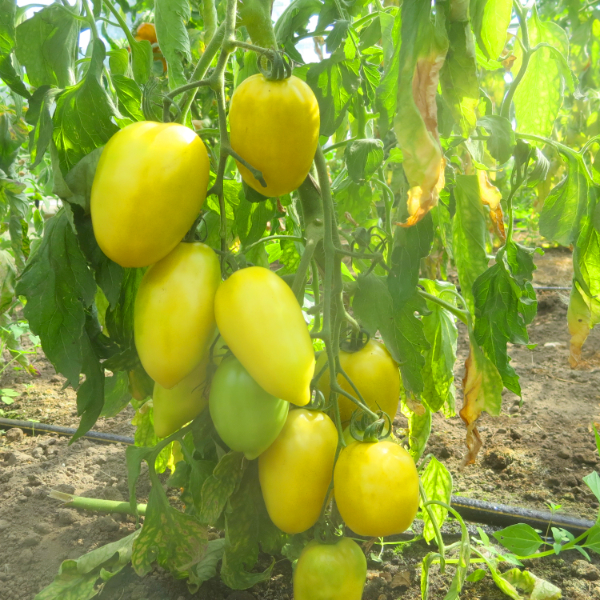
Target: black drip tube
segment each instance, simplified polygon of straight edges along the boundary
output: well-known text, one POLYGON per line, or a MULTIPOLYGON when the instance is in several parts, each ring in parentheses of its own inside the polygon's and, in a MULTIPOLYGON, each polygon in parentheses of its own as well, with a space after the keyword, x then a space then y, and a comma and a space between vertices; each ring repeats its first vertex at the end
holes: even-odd
MULTIPOLYGON (((550 526, 560 527, 577 536, 594 526, 594 522, 567 515, 535 510, 488 502, 457 496, 452 496, 451 505, 464 519, 468 521, 502 527, 522 523, 528 524, 544 534, 550 526)), ((75 434, 76 429, 34 422, 0 418, 0 428, 5 429, 15 427, 28 431, 33 434, 46 433, 54 433, 71 437, 75 434)), ((99 432, 89 431, 82 437, 102 443, 122 443, 128 445, 134 445, 134 438, 99 432)))

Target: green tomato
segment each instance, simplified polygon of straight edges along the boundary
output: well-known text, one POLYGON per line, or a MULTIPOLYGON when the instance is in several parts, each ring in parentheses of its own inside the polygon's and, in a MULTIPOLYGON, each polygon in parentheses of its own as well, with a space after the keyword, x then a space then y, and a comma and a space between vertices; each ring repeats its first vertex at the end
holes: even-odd
POLYGON ((249 460, 255 459, 272 444, 285 424, 289 408, 289 403, 273 396, 260 387, 235 357, 230 357, 222 362, 213 377, 209 399, 209 410, 216 430, 220 437, 232 450, 243 452, 249 460))
POLYGON ((360 547, 352 540, 348 538, 343 538, 335 544, 321 544, 315 540, 311 542, 304 548, 297 564, 293 579, 294 600, 361 600, 367 572, 367 566, 366 559, 360 547))

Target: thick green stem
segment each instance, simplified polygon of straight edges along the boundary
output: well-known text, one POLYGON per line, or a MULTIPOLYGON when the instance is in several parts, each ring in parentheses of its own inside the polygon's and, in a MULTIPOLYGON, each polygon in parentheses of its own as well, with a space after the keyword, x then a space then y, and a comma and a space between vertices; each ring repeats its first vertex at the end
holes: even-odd
POLYGON ((529 62, 533 52, 530 46, 528 28, 527 23, 526 12, 521 5, 519 0, 515 0, 514 3, 516 13, 520 23, 522 38, 522 44, 524 51, 521 66, 506 95, 502 103, 500 114, 509 120, 510 114, 510 109, 514 95, 518 86, 526 73, 529 62))
POLYGON ((137 513, 132 510, 131 504, 127 502, 113 501, 95 498, 81 497, 53 490, 49 493, 49 497, 64 502, 63 506, 73 508, 101 512, 125 514, 135 516, 139 515, 144 516, 146 512, 147 504, 137 504, 137 513))
POLYGON ((442 573, 444 572, 445 566, 445 548, 440 528, 428 502, 427 494, 426 493, 421 480, 419 480, 419 492, 421 497, 421 501, 425 510, 427 513, 434 529, 434 533, 440 556, 440 564, 442 573))
POLYGON ((126 36, 130 46, 134 46, 135 40, 127 24, 110 0, 103 0, 103 2, 108 9, 115 17, 121 28, 126 36))
POLYGON ((312 260, 317 244, 319 240, 313 237, 307 237, 306 244, 297 270, 294 279, 292 286, 292 290, 302 308, 304 302, 304 293, 306 282, 306 276, 312 260))
MULTIPOLYGON (((191 83, 203 79, 209 67, 220 48, 225 34, 225 23, 222 23, 216 31, 210 42, 206 47, 205 51, 196 66, 190 78, 191 83)), ((197 93, 197 89, 193 89, 185 94, 181 100, 179 105, 180 111, 179 122, 184 122, 197 93)))
POLYGON ((277 49, 277 43, 271 16, 273 3, 272 0, 244 0, 240 5, 239 10, 240 24, 246 28, 253 43, 263 48, 268 48, 277 49))
POLYGON ((92 37, 94 41, 99 39, 99 35, 95 19, 93 14, 93 10, 90 4, 89 0, 84 0, 84 4, 90 26, 92 37))
POLYGON ((466 325, 468 325, 468 315, 467 311, 462 310, 438 297, 434 295, 428 293, 422 290, 418 289, 418 293, 424 298, 429 301, 436 303, 441 306, 455 316, 460 320, 466 325))
POLYGON ((217 12, 215 4, 215 0, 202 0, 202 13, 204 24, 204 42, 207 46, 213 38, 217 27, 217 12))

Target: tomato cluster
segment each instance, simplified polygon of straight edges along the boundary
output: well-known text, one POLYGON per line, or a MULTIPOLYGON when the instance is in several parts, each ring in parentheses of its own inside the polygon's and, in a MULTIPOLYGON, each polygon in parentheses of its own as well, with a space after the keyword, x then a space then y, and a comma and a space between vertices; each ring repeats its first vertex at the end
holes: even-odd
MULTIPOLYGON (((169 436, 208 407, 216 431, 224 444, 251 460, 257 459, 260 484, 268 515, 279 529, 289 534, 303 533, 318 523, 325 505, 334 498, 344 521, 355 533, 371 537, 400 533, 412 524, 418 505, 418 476, 413 460, 401 446, 391 441, 358 442, 347 433, 340 439, 332 418, 322 411, 303 408, 311 401, 311 384, 320 372, 318 386, 328 399, 330 390, 326 356, 317 361, 303 313, 291 288, 271 270, 254 266, 240 269, 223 281, 218 255, 204 243, 180 241, 195 221, 206 196, 210 170, 206 147, 193 131, 181 125, 140 122, 124 128, 109 141, 101 156, 92 188, 91 211, 96 240, 107 256, 124 267, 148 267, 140 284, 134 306, 134 336, 141 363, 155 383, 153 396, 155 433, 161 438, 169 436), (214 360, 214 348, 220 342, 228 352, 223 360, 214 360)), ((238 164, 243 179, 261 194, 275 196, 294 191, 307 176, 318 144, 319 118, 317 101, 307 85, 294 77, 281 81, 268 81, 259 74, 240 83, 231 101, 231 144, 237 154, 261 172, 268 186, 264 187, 243 164, 238 164), (285 133, 294 130, 293 144, 285 133)), ((366 558, 357 544, 346 537, 326 545, 316 541, 307 545, 299 559, 294 581, 296 600, 360 600, 366 574, 366 558)), ((399 368, 383 345, 372 340, 357 352, 340 352, 340 365, 370 409, 395 417, 400 391, 399 368)), ((341 396, 339 406, 343 426, 349 422, 356 405, 341 396)), ((341 373, 337 381, 348 394, 356 394, 341 373)))

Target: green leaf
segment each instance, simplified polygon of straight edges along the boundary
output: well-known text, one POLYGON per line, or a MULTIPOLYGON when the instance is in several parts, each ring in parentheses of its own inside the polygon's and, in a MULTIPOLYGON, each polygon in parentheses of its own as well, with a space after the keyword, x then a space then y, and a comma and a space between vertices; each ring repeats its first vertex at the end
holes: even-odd
POLYGON ((404 387, 401 387, 401 412, 408 419, 409 441, 409 451, 415 462, 419 460, 424 452, 431 432, 432 424, 432 413, 427 407, 417 403, 409 402, 404 387))
POLYGON ((502 574, 502 577, 513 586, 529 595, 530 600, 557 600, 563 597, 560 589, 551 583, 526 570, 521 570, 516 567, 502 574))
POLYGON ((471 0, 471 8, 473 27, 479 46, 487 58, 496 59, 502 54, 507 40, 507 31, 511 21, 512 11, 512 0, 471 0))
MULTIPOLYGON (((318 63, 311 64, 306 75, 306 81, 313 91, 319 104, 320 116, 320 134, 328 137, 333 135, 340 125, 346 113, 348 107, 360 85, 360 78, 359 74, 360 60, 356 58, 354 51, 347 51, 348 43, 342 48, 340 48, 328 58, 318 63)), ((351 39, 349 35, 347 42, 351 39)))
POLYGON ((395 302, 388 286, 383 278, 371 274, 366 277, 362 276, 357 279, 357 286, 353 301, 354 313, 364 327, 373 335, 379 330, 386 346, 392 356, 399 364, 404 384, 408 391, 417 394, 421 393, 423 389, 422 370, 425 362, 422 354, 428 347, 421 320, 414 315, 417 310, 426 312, 424 302, 416 292, 404 301, 395 302))
POLYGON ((76 560, 70 559, 63 561, 53 582, 37 594, 34 600, 88 600, 97 596, 98 591, 96 584, 99 580, 106 581, 121 571, 131 561, 132 547, 140 532, 138 529, 128 536, 115 542, 104 545, 82 556, 76 560))
POLYGON ((16 159, 20 149, 27 138, 27 128, 23 119, 10 110, 3 110, 0 104, 0 109, 4 111, 0 115, 0 169, 8 173, 11 166, 16 159))
POLYGON ((119 110, 134 121, 143 121, 145 118, 141 109, 142 97, 142 93, 139 87, 134 80, 120 74, 112 75, 112 80, 117 94, 119 105, 119 110))
MULTIPOLYGON (((531 57, 525 74, 517 88, 513 99, 518 132, 550 137, 553 129, 554 123, 563 101, 565 82, 563 72, 564 66, 552 50, 546 47, 541 47, 531 57)), ((545 22, 540 21, 536 7, 533 6, 531 17, 528 21, 529 41, 532 47, 543 42, 554 46, 564 57, 569 55, 569 42, 566 32, 557 24, 551 21, 545 22)), ((522 56, 521 47, 517 44, 514 52, 522 56)), ((516 62, 513 68, 519 68, 516 62)))
MULTIPOLYGON (((425 355, 425 365, 423 373, 424 387, 422 399, 432 412, 437 412, 445 405, 454 406, 455 387, 453 370, 456 360, 457 339, 458 333, 454 316, 448 311, 435 302, 426 301, 430 314, 423 317, 424 334, 430 346, 425 355)), ((420 280, 426 292, 441 297, 453 304, 453 297, 449 294, 442 294, 446 290, 455 290, 455 286, 447 282, 420 280)))
POLYGON ((345 40, 351 25, 351 21, 342 19, 334 22, 333 27, 328 34, 325 41, 326 43, 326 49, 329 54, 335 52, 343 42, 345 40))
POLYGON ((62 199, 70 203, 81 207, 86 214, 90 214, 91 189, 95 173, 103 148, 98 148, 85 156, 73 167, 69 171, 64 178, 64 187, 56 192, 62 199))
MULTIPOLYGON (((425 470, 421 475, 421 479, 428 501, 437 500, 445 503, 450 504, 452 491, 452 477, 447 468, 434 457, 432 457, 429 462, 425 470)), ((423 534, 424 539, 429 543, 434 539, 435 535, 434 527, 427 511, 423 510, 424 527, 423 534)), ((447 519, 448 510, 442 506, 438 505, 431 505, 429 508, 433 514, 437 524, 440 529, 447 519)))
POLYGON ((212 524, 216 523, 224 509, 230 497, 237 489, 241 481, 244 474, 244 465, 243 454, 238 452, 230 452, 222 457, 209 478, 207 478, 202 487, 202 509, 199 515, 200 520, 205 523, 212 524))
POLYGON ((309 20, 312 15, 318 14, 323 7, 323 3, 318 0, 293 0, 285 9, 275 24, 274 29, 277 40, 279 44, 283 44, 285 50, 291 58, 301 64, 304 62, 301 55, 296 49, 294 43, 294 34, 297 33, 303 34, 308 32, 307 27, 309 20))
POLYGON ((112 376, 105 379, 104 394, 104 405, 100 416, 110 418, 115 416, 121 412, 128 404, 131 398, 129 387, 129 380, 127 374, 121 371, 116 373, 112 376))
POLYGON ((182 577, 204 558, 207 548, 207 529, 194 517, 180 512, 170 506, 161 486, 153 485, 149 497, 144 524, 139 535, 133 544, 132 565, 137 574, 142 577, 152 570, 152 564, 155 560, 161 567, 168 570, 178 578, 182 577))
POLYGON ((153 50, 149 41, 145 40, 134 40, 131 44, 132 70, 135 83, 139 85, 145 85, 148 81, 153 71, 153 50))
POLYGON ((484 569, 477 569, 471 573, 466 579, 467 581, 475 583, 476 582, 480 581, 486 577, 487 573, 488 572, 484 569))
POLYGON ((539 535, 531 526, 524 524, 512 525, 492 535, 495 539, 512 553, 518 556, 528 556, 535 553, 544 542, 539 535))
POLYGON ((66 90, 58 97, 56 109, 53 119, 54 125, 53 139, 57 149, 62 172, 66 173, 81 159, 95 149, 105 144, 118 128, 111 120, 117 113, 101 81, 105 51, 104 45, 99 39, 93 43, 92 55, 88 70, 83 80, 66 90))
POLYGON ((15 35, 15 23, 17 4, 16 0, 0 0, 0 54, 7 53, 7 54, 11 53, 15 45, 16 40, 15 35))
POLYGON ((157 38, 161 51, 167 62, 169 77, 169 88, 173 89, 187 83, 182 62, 191 60, 190 43, 186 25, 191 16, 189 0, 155 0, 155 18, 157 38))
POLYGON ((597 554, 600 554, 600 525, 596 525, 590 529, 583 545, 584 548, 588 548, 597 554))
POLYGON ((129 51, 125 48, 119 48, 117 49, 113 48, 107 52, 109 59, 109 65, 112 77, 119 75, 124 76, 127 74, 129 67, 129 51))
POLYGON ((579 159, 567 154, 568 172, 566 177, 553 188, 545 199, 539 222, 540 233, 547 239, 568 247, 575 242, 578 236, 584 212, 587 206, 588 192, 588 186, 584 168, 579 159))
POLYGON ((583 480, 590 489, 594 494, 599 501, 600 499, 600 476, 595 471, 590 474, 584 477, 583 476, 583 480))
POLYGON ((479 100, 479 85, 473 35, 468 21, 450 22, 448 31, 449 43, 448 53, 440 74, 440 82, 443 96, 451 110, 454 119, 460 127, 463 137, 468 137, 474 129, 477 121, 476 110, 479 100))
POLYGON ((43 159, 45 153, 52 139, 53 128, 52 117, 56 96, 60 90, 53 89, 46 85, 38 88, 31 97, 29 103, 29 109, 26 115, 26 119, 29 124, 34 126, 29 135, 29 146, 32 165, 31 168, 35 168, 43 159))
POLYGON ((402 23, 401 12, 397 11, 396 17, 386 12, 380 12, 381 36, 384 53, 384 74, 376 91, 375 106, 380 115, 379 120, 379 126, 383 136, 390 130, 396 110, 398 93, 398 83, 400 72, 401 28, 402 23))
POLYGON ((77 57, 79 30, 79 23, 71 11, 57 2, 37 12, 29 19, 21 23, 16 30, 16 55, 20 63, 25 66, 30 83, 35 87, 49 85, 65 88, 75 83, 75 61, 77 57))
POLYGON ((229 498, 227 509, 225 513, 226 533, 226 546, 221 569, 221 578, 226 585, 233 589, 247 589, 260 582, 269 579, 274 563, 274 559, 269 567, 265 571, 257 573, 249 572, 255 565, 258 559, 260 522, 259 517, 259 509, 262 502, 262 496, 258 479, 257 466, 255 463, 251 468, 247 469, 238 490, 229 498))
POLYGON ((383 141, 376 139, 360 139, 347 144, 344 155, 348 173, 353 182, 358 183, 370 179, 376 172, 383 163, 384 154, 383 151, 383 141))
POLYGON ((395 301, 400 302, 405 300, 414 295, 419 280, 421 260, 429 255, 434 237, 433 222, 431 215, 427 215, 413 227, 396 227, 394 234, 394 244, 391 263, 391 273, 388 279, 388 285, 394 296, 395 301))
POLYGON ((494 158, 501 164, 506 163, 512 156, 515 144, 515 135, 509 120, 498 115, 486 115, 477 120, 477 125, 483 127, 490 137, 486 142, 488 150, 493 158, 494 158))
POLYGON ((27 297, 24 313, 30 324, 32 332, 39 336, 45 354, 59 372, 63 374, 75 389, 79 384, 79 376, 83 362, 82 340, 84 336, 85 309, 91 306, 96 292, 96 283, 79 246, 65 209, 63 209, 47 222, 41 244, 26 266, 17 287, 17 293, 27 297))
POLYGON ((476 175, 457 175, 454 193, 456 204, 456 209, 453 221, 453 249, 455 262, 461 287, 461 292, 467 303, 472 314, 474 313, 473 283, 487 268, 488 262, 486 250, 486 221, 480 194, 478 181, 476 175))
POLYGON ((487 355, 495 364, 502 377, 505 386, 519 396, 521 392, 518 375, 510 365, 507 350, 507 343, 527 345, 529 342, 527 326, 534 319, 537 309, 536 295, 531 283, 535 266, 532 258, 535 251, 510 241, 496 256, 496 263, 478 278, 473 287, 476 309, 475 336, 479 344, 484 348, 487 355))
POLYGON ((223 557, 226 542, 225 538, 217 538, 219 539, 209 540, 204 557, 194 566, 190 574, 190 580, 188 584, 193 595, 197 590, 203 583, 216 576, 217 572, 217 564, 223 557))
POLYGON ((30 94, 27 89, 20 76, 15 69, 12 62, 12 56, 9 54, 2 55, 0 52, 0 78, 15 92, 26 98, 30 98, 30 94))

